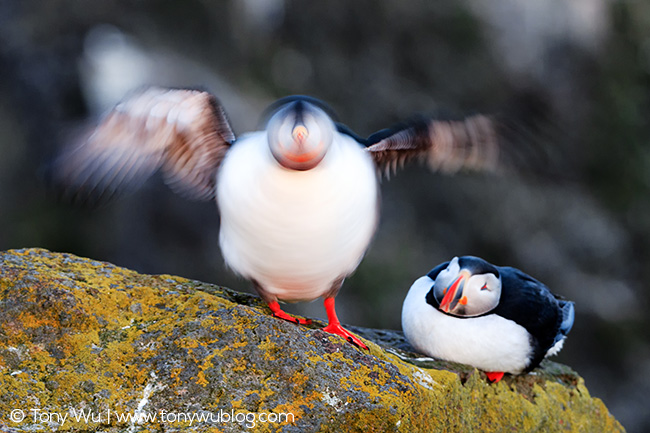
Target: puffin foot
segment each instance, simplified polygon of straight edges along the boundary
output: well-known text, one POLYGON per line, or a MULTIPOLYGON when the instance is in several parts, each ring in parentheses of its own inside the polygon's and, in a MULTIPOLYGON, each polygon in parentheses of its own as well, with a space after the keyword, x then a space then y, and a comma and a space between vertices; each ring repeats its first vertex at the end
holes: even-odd
POLYGON ((369 350, 367 346, 357 337, 342 327, 335 311, 335 301, 334 297, 329 297, 324 299, 324 304, 328 318, 329 324, 323 328, 323 331, 339 335, 345 338, 350 343, 362 349, 369 350))
POLYGON ((350 332, 345 329, 338 323, 331 323, 324 327, 323 331, 334 334, 339 335, 343 337, 350 343, 362 349, 369 350, 369 349, 360 339, 350 332))
POLYGON ((268 303, 268 305, 271 310, 274 317, 298 324, 299 325, 308 325, 312 323, 311 319, 305 319, 294 317, 283 311, 280 307, 278 301, 273 301, 268 303))
POLYGON ((504 376, 504 372, 485 372, 486 375, 488 379, 491 383, 496 383, 500 381, 504 376))

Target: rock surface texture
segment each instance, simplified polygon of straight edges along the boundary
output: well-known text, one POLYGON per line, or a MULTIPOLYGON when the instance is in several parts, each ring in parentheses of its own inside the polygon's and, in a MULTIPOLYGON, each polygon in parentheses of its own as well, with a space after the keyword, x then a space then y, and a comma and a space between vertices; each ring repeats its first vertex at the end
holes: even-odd
POLYGON ((466 366, 435 361, 411 353, 400 332, 351 328, 365 339, 370 351, 359 350, 338 337, 321 332, 318 320, 311 326, 299 326, 273 318, 259 298, 211 285, 168 275, 144 275, 110 264, 38 249, 24 249, 0 253, 0 432, 53 431, 98 432, 166 432, 179 431, 216 432, 264 431, 299 432, 383 432, 490 431, 597 432, 624 431, 599 399, 591 397, 581 378, 567 367, 547 361, 530 375, 506 378, 499 383, 490 385, 483 374, 466 366))

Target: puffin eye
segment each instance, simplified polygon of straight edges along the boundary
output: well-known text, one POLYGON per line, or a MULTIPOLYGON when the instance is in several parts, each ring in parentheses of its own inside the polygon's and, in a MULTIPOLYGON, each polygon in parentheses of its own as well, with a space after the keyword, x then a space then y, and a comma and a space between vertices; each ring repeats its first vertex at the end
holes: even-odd
POLYGON ((484 283, 484 284, 481 288, 480 290, 482 291, 484 290, 488 290, 487 283, 484 283))

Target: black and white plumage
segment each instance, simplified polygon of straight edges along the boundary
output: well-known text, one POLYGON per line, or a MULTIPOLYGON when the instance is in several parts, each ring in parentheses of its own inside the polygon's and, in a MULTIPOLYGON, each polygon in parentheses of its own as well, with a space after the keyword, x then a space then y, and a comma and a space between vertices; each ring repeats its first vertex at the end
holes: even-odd
POLYGON ((402 312, 402 328, 411 345, 419 351, 433 357, 471 365, 490 373, 489 377, 499 380, 502 372, 517 374, 529 371, 538 366, 544 357, 554 355, 560 351, 574 322, 574 304, 551 293, 547 286, 515 268, 495 266, 478 257, 464 256, 442 264, 414 282, 405 299, 402 312))
POLYGON ((237 272, 250 280, 277 317, 304 323, 281 311, 277 301, 298 302, 324 298, 330 324, 325 330, 339 334, 363 348, 363 343, 340 326, 334 310, 334 299, 344 279, 355 270, 367 249, 377 225, 379 192, 376 171, 389 171, 411 159, 426 159, 433 168, 448 171, 461 169, 492 170, 497 163, 498 143, 495 124, 486 116, 478 115, 459 121, 440 121, 426 119, 377 133, 362 140, 334 121, 323 104, 309 97, 295 96, 278 101, 265 130, 252 132, 235 139, 223 109, 214 96, 203 91, 150 88, 131 95, 111 111, 81 145, 64 154, 55 164, 54 177, 67 193, 79 198, 105 196, 139 184, 160 168, 167 183, 177 192, 196 199, 216 199, 221 215, 220 244, 226 263, 237 272))

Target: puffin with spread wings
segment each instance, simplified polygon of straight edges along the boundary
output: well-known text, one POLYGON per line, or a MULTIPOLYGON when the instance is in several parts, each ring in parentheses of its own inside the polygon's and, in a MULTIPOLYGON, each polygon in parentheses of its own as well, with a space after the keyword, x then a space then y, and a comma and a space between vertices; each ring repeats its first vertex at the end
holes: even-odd
POLYGON ((391 171, 413 159, 426 160, 431 168, 446 172, 468 169, 486 171, 497 167, 499 140, 497 124, 487 116, 477 115, 456 121, 443 121, 423 118, 381 131, 362 139, 334 120, 331 110, 322 102, 306 96, 291 96, 275 102, 265 130, 247 133, 236 139, 223 108, 211 93, 196 90, 148 88, 132 94, 108 113, 82 144, 63 154, 55 164, 54 177, 67 191, 79 197, 106 196, 140 184, 160 168, 166 182, 174 191, 195 199, 217 199, 221 220, 219 241, 227 266, 250 281, 276 317, 300 324, 310 323, 283 312, 278 302, 302 302, 323 297, 329 323, 323 330, 339 335, 360 348, 368 349, 359 338, 342 327, 335 312, 335 298, 345 278, 356 269, 369 245, 378 223, 379 205, 378 173, 391 171))

